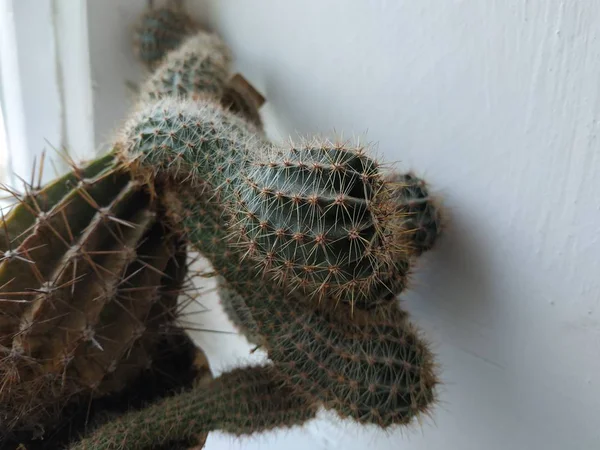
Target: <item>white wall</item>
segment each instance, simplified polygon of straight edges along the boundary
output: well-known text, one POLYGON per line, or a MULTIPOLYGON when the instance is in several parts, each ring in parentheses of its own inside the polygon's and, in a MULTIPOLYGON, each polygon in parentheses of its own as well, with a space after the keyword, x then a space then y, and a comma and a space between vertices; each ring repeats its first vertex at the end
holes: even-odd
MULTIPOLYGON (((442 403, 421 427, 386 435, 335 424, 326 418, 300 430, 239 441, 213 432, 206 449, 320 448, 433 450, 600 449, 600 190, 598 136, 600 123, 600 2, 549 0, 379 0, 375 1, 321 0, 187 0, 197 17, 219 32, 232 47, 239 68, 269 99, 264 111, 272 136, 340 132, 348 135, 365 133, 387 160, 400 160, 400 166, 424 174, 444 199, 453 219, 442 242, 423 262, 411 292, 403 296, 404 304, 435 344, 443 372, 442 403)), ((123 117, 127 108, 125 80, 141 73, 133 64, 127 29, 144 2, 140 0, 88 1, 97 141, 102 143, 123 117)), ((197 335, 217 372, 245 359, 250 347, 238 336, 206 333, 197 335)), ((231 330, 212 296, 204 303, 217 311, 201 317, 202 326, 231 330)))

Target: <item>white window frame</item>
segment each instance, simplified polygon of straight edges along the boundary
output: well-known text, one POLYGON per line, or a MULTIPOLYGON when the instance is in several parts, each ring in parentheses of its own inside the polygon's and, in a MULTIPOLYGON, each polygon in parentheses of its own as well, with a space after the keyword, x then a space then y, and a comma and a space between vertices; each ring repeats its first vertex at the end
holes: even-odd
POLYGON ((87 15, 87 2, 68 0, 0 0, 0 104, 3 114, 5 135, 8 151, 3 164, 7 169, 1 182, 19 191, 23 190, 22 179, 30 181, 34 162, 39 166, 41 155, 45 152, 45 161, 42 181, 46 182, 68 169, 68 165, 56 150, 66 153, 76 161, 92 158, 94 154, 93 97, 90 70, 87 15))

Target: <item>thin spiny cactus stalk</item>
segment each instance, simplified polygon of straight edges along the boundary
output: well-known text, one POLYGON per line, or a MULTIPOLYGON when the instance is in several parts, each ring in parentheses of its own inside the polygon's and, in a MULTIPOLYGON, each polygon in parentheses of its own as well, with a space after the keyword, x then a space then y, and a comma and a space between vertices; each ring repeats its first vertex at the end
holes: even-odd
POLYGON ((317 409, 306 397, 299 396, 287 386, 279 381, 276 370, 271 366, 258 366, 235 369, 220 376, 208 384, 201 384, 190 390, 162 400, 141 411, 131 413, 115 419, 73 445, 69 450, 140 450, 167 445, 172 442, 193 442, 198 434, 217 430, 240 436, 266 431, 277 428, 298 426, 315 417, 317 409))

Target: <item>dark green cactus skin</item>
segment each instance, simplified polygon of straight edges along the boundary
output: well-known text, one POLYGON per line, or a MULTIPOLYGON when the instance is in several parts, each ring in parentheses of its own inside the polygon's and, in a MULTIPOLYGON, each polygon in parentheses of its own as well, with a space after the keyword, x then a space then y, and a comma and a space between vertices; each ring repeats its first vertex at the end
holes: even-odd
POLYGON ((142 15, 136 27, 133 40, 135 52, 138 59, 146 66, 151 69, 162 61, 167 53, 179 47, 186 37, 193 33, 197 27, 188 15, 183 11, 170 6, 155 9, 151 9, 142 15))
POLYGON ((207 384, 201 384, 190 390, 173 397, 166 398, 139 412, 134 412, 120 417, 101 427, 94 433, 72 446, 70 450, 111 450, 116 449, 139 450, 154 448, 174 442, 188 441, 192 444, 198 434, 218 429, 239 436, 270 430, 274 428, 289 427, 302 424, 315 416, 317 408, 309 403, 306 398, 297 396, 291 389, 279 381, 275 369, 269 365, 236 369, 224 374, 207 384))
POLYGON ((437 380, 432 356, 425 341, 392 302, 388 302, 372 311, 353 314, 350 301, 345 307, 330 300, 337 308, 324 308, 323 301, 313 302, 299 291, 291 291, 271 281, 261 266, 244 258, 248 247, 231 244, 230 228, 224 220, 224 214, 237 200, 237 190, 242 182, 247 182, 247 170, 258 167, 254 158, 263 152, 253 143, 256 137, 247 133, 242 122, 211 104, 179 104, 161 102, 133 118, 125 130, 122 143, 126 157, 133 161, 132 171, 148 171, 172 178, 176 192, 168 202, 179 215, 173 219, 183 224, 191 241, 212 263, 214 268, 243 299, 264 341, 264 346, 284 382, 300 392, 309 393, 322 405, 363 423, 374 423, 382 427, 407 423, 430 407, 435 398, 434 390, 437 380))
POLYGON ((395 173, 386 178, 393 186, 393 197, 397 203, 404 221, 404 227, 410 235, 409 242, 412 256, 417 257, 433 248, 442 231, 443 220, 438 202, 430 193, 426 182, 412 173, 402 174, 395 173))

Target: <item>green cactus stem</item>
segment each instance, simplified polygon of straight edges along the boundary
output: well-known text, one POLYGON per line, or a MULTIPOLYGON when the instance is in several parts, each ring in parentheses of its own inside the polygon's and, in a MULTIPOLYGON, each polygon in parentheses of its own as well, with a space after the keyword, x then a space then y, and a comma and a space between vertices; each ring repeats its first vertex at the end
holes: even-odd
POLYGON ((403 230, 396 227, 399 222, 389 186, 379 172, 377 163, 365 155, 363 149, 338 146, 328 143, 281 149, 270 144, 242 119, 227 112, 213 102, 177 100, 169 98, 143 107, 127 124, 120 144, 125 161, 137 167, 132 170, 152 177, 154 173, 170 177, 200 190, 209 187, 223 204, 230 219, 229 234, 235 234, 248 259, 262 267, 264 272, 292 290, 300 287, 306 295, 319 297, 330 296, 357 304, 385 297, 383 293, 395 292, 403 286, 407 272, 408 251, 403 230))
POLYGON ((0 437, 28 429, 32 434, 41 434, 59 420, 62 407, 79 397, 90 398, 119 390, 148 365, 160 328, 176 320, 176 301, 184 285, 187 268, 185 241, 169 222, 160 199, 151 197, 143 183, 134 180, 112 155, 107 155, 71 172, 42 188, 29 188, 25 196, 15 194, 16 204, 0 225, 0 437))
MULTIPOLYGON (((306 147, 307 159, 324 166, 323 158, 334 156, 329 168, 335 177, 325 170, 323 179, 304 169, 312 166, 268 144, 249 132, 244 122, 212 104, 163 101, 143 110, 126 126, 121 143, 123 157, 131 164, 132 170, 147 177, 149 172, 159 179, 166 177, 171 180, 174 191, 169 201, 175 221, 182 224, 191 241, 211 262, 216 270, 243 300, 264 342, 264 347, 285 382, 300 392, 308 392, 323 405, 362 423, 374 423, 382 427, 408 423, 415 417, 428 411, 435 398, 434 389, 437 379, 433 357, 426 342, 393 303, 394 295, 401 291, 406 269, 406 259, 392 260, 393 267, 383 274, 386 289, 379 289, 371 283, 361 289, 365 299, 378 306, 371 312, 360 313, 360 324, 354 318, 352 308, 357 306, 353 291, 345 291, 350 300, 344 301, 343 290, 331 291, 314 303, 301 289, 293 290, 272 281, 271 273, 246 256, 250 246, 231 241, 231 226, 224 220, 224 213, 237 218, 241 208, 251 209, 241 189, 253 189, 251 176, 254 172, 269 169, 268 156, 283 156, 280 165, 290 164, 294 170, 278 172, 278 166, 267 176, 284 183, 282 190, 287 203, 295 195, 284 188, 296 186, 301 197, 308 198, 311 192, 328 192, 323 201, 332 201, 342 194, 350 199, 348 209, 358 204, 348 220, 360 218, 361 229, 367 230, 374 222, 373 238, 385 236, 386 215, 378 216, 380 210, 376 196, 385 191, 385 185, 379 177, 374 163, 360 152, 341 148, 306 147), (335 308, 323 307, 324 300, 335 308)), ((314 210, 313 214, 295 215, 294 219, 317 224, 330 219, 331 228, 344 221, 331 219, 321 210, 314 210)), ((287 219, 286 215, 269 206, 270 212, 261 211, 253 212, 273 221, 287 219)), ((322 230, 329 230, 330 226, 320 225, 322 230)))
POLYGON ((118 417, 72 446, 70 450, 141 450, 167 444, 171 442, 194 441, 198 434, 219 430, 238 436, 267 431, 275 428, 299 426, 316 415, 316 407, 308 402, 306 398, 297 396, 292 390, 278 380, 276 372, 270 365, 235 369, 224 374, 207 384, 201 384, 190 390, 175 396, 164 399, 143 410, 118 417))
POLYGON ((154 69, 164 58, 169 52, 179 47, 186 38, 199 28, 186 12, 172 4, 163 7, 152 9, 148 9, 140 18, 134 30, 133 38, 134 52, 139 61, 149 69, 154 69))

